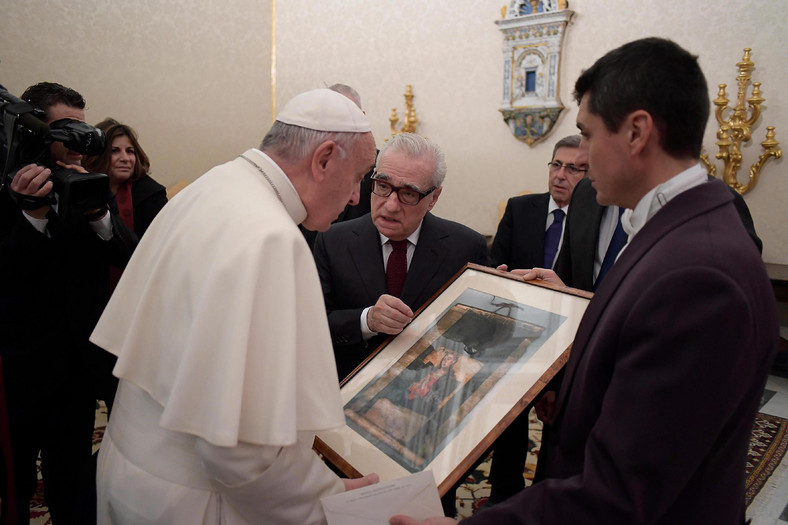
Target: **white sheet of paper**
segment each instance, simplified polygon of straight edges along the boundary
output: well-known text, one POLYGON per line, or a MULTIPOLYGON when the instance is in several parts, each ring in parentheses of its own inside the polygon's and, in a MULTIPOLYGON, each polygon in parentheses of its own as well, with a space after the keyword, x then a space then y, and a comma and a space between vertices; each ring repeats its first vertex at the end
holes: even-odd
POLYGON ((404 477, 321 498, 328 525, 387 525, 391 516, 399 514, 407 515, 419 520, 444 515, 433 473, 428 470, 404 477))

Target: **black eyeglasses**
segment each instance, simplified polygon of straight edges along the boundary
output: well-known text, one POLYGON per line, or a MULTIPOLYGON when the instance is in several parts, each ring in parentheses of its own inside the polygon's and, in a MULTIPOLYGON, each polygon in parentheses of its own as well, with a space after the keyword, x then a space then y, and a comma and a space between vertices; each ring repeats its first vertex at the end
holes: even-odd
POLYGON ((398 199, 402 204, 409 205, 416 205, 424 198, 437 189, 434 187, 426 192, 422 192, 410 187, 397 187, 382 179, 376 178, 374 175, 371 179, 372 183, 372 192, 381 197, 388 198, 395 191, 398 199))
POLYGON ((551 171, 558 171, 562 168, 566 168, 567 172, 572 175, 576 175, 581 173, 585 173, 589 170, 587 169, 580 168, 573 164, 564 164, 559 161, 552 161, 547 163, 551 171))

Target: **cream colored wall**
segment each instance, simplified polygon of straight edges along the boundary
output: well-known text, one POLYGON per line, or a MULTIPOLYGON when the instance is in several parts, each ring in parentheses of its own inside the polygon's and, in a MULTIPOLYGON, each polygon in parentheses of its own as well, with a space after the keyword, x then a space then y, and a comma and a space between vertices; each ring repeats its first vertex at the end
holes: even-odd
MULTIPOLYGON (((412 84, 417 115, 422 122, 419 132, 440 144, 446 153, 449 173, 436 213, 465 223, 487 235, 496 232, 497 202, 526 189, 537 193, 547 190, 547 169, 554 141, 575 132, 576 105, 570 96, 575 78, 605 52, 632 39, 653 35, 671 38, 698 55, 711 87, 723 82, 733 85, 743 48, 752 46, 756 81, 762 81, 767 110, 755 135, 758 142, 763 139, 765 122, 776 127, 788 150, 788 80, 784 63, 784 39, 788 31, 788 3, 767 0, 739 2, 664 0, 656 3, 646 0, 573 0, 569 5, 577 13, 567 33, 560 83, 560 98, 567 107, 549 139, 531 148, 513 137, 498 112, 501 95, 502 39, 496 24, 503 1, 456 0, 452 1, 399 0, 395 2, 290 0, 277 2, 277 25, 278 95, 284 100, 300 91, 323 83, 346 82, 359 90, 379 144, 390 134, 388 119, 393 106, 403 113, 405 84, 412 84)), ((769 164, 758 186, 746 198, 765 246, 764 257, 769 262, 788 263, 788 238, 783 201, 788 192, 785 159, 769 164)), ((714 131, 708 130, 706 147, 714 147, 714 131)), ((758 155, 745 152, 747 166, 758 155)))
MULTIPOLYGON (((500 117, 502 39, 495 23, 504 0, 455 0, 451 1, 277 0, 276 6, 276 107, 300 91, 337 82, 353 85, 360 93, 379 144, 389 135, 388 118, 393 107, 403 114, 405 84, 412 84, 421 133, 440 143, 446 153, 450 172, 436 212, 492 235, 496 229, 497 202, 525 189, 536 192, 546 191, 546 166, 554 140, 575 132, 576 107, 570 96, 573 80, 601 54, 629 40, 652 35, 670 37, 699 56, 715 98, 717 83, 733 85, 743 47, 752 47, 756 81, 762 82, 766 111, 755 133, 756 146, 763 138, 765 125, 776 125, 778 138, 788 147, 788 79, 784 63, 784 38, 788 31, 788 3, 768 0, 728 1, 571 0, 570 6, 577 14, 567 33, 559 94, 567 107, 550 138, 532 148, 514 138, 500 117)), ((0 82, 18 96, 27 85, 47 78, 79 89, 88 99, 87 117, 91 123, 112 115, 136 127, 152 159, 155 176, 166 184, 196 176, 258 142, 272 121, 270 96, 271 0, 182 0, 177 3, 121 0, 33 1, 9 0, 0 19, 0 82)), ((788 264, 788 238, 783 201, 788 192, 785 159, 768 164, 758 186, 745 196, 763 241, 765 261, 788 264)), ((755 161, 757 148, 745 149, 745 166, 755 161)), ((707 131, 706 146, 714 153, 714 125, 707 131)))
POLYGON ((44 80, 58 82, 78 90, 87 99, 86 118, 93 125, 109 115, 135 128, 151 160, 153 177, 168 186, 181 179, 192 180, 213 166, 231 159, 245 149, 257 146, 271 122, 270 82, 271 1, 242 0, 161 2, 149 0, 55 0, 40 1, 4 0, 0 16, 0 83, 18 97, 28 85, 44 80))

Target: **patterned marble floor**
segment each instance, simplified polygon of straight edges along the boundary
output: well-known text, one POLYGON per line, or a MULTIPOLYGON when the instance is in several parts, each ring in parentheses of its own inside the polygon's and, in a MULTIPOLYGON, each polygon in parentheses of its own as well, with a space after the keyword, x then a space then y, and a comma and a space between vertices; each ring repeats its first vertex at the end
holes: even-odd
MULTIPOLYGON (((488 480, 492 455, 490 455, 466 478, 466 482, 457 488, 457 518, 463 518, 471 516, 478 508, 486 503, 490 495, 491 486, 488 480)), ((535 411, 532 410, 529 415, 529 425, 528 454, 525 469, 523 474, 526 486, 531 484, 535 470, 537 457, 541 441, 542 423, 536 418, 535 411)))
MULTIPOLYGON (((748 508, 747 516, 753 520, 751 525, 788 525, 788 454, 748 508)), ((477 508, 485 503, 490 493, 490 485, 488 480, 491 457, 487 457, 457 490, 457 517, 466 517, 472 515, 477 508)), ((788 378, 769 376, 761 410, 763 413, 788 419, 788 378)), ((529 450, 524 477, 527 485, 531 483, 541 439, 541 424, 532 411, 530 417, 531 423, 529 433, 529 450)), ((44 525, 52 523, 42 501, 32 506, 31 525, 44 525)), ((106 422, 106 409, 102 406, 97 413, 97 428, 102 429, 106 422)))
MULTIPOLYGON (((788 454, 774 472, 748 508, 747 516, 752 519, 752 525, 788 525, 788 454)), ((788 419, 788 378, 771 375, 768 380, 762 406, 760 412, 788 419)))

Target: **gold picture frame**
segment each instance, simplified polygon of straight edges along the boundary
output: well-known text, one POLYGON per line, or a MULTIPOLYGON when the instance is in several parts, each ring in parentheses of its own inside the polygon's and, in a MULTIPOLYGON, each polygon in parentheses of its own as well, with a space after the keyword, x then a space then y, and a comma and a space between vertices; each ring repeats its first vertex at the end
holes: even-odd
POLYGON ((591 294, 540 282, 526 282, 514 275, 469 263, 427 303, 420 309, 405 330, 382 345, 342 383, 341 392, 347 423, 340 429, 317 433, 314 449, 349 478, 375 472, 385 481, 429 469, 433 472, 442 496, 486 453, 499 434, 534 400, 566 362, 570 346, 591 294))

